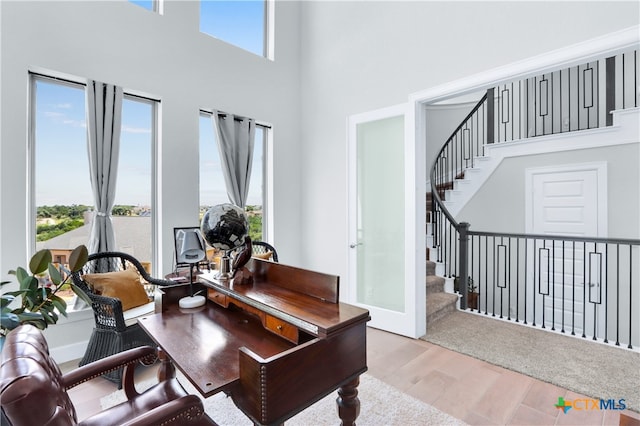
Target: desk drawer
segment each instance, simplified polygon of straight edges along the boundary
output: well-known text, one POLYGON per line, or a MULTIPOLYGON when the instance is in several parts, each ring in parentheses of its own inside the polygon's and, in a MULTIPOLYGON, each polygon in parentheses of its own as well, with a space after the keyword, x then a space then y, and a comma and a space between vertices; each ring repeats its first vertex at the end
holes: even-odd
POLYGON ((214 289, 209 288, 207 291, 207 298, 217 304, 223 307, 228 307, 228 299, 226 295, 217 291, 214 289))
POLYGON ((265 327, 269 330, 294 343, 298 343, 298 328, 270 315, 266 315, 265 320, 265 327))

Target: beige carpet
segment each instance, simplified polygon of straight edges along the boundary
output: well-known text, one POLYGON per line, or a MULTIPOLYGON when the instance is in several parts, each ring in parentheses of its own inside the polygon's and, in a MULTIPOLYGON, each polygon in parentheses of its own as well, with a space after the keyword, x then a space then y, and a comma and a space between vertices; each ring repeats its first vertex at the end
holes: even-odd
POLYGON ((640 353, 607 345, 542 330, 467 312, 457 311, 428 327, 427 335, 423 339, 441 346, 535 378, 593 398, 616 399, 624 398, 629 409, 640 413, 640 353))
MULTIPOLYGON (((361 409, 357 422, 358 426, 413 425, 464 425, 465 423, 450 416, 425 403, 405 394, 367 374, 362 374, 358 389, 361 409)), ((331 394, 287 421, 286 425, 315 426, 340 424, 335 403, 338 392, 331 394)), ((221 426, 234 425, 252 425, 251 421, 239 410, 235 406, 233 402, 222 394, 217 394, 204 400, 205 410, 210 417, 221 426)), ((100 399, 102 408, 110 407, 125 400, 123 391, 117 391, 100 399)), ((178 375, 178 379, 189 393, 198 394, 188 381, 178 375)), ((141 390, 153 385, 155 381, 148 380, 136 387, 141 390)))

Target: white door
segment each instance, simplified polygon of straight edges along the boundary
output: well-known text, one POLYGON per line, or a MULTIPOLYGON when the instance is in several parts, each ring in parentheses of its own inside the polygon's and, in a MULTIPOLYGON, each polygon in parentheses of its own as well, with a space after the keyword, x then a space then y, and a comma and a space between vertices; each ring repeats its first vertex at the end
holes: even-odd
MULTIPOLYGON (((533 249, 536 257, 535 278, 536 303, 545 310, 536 309, 536 323, 579 334, 593 335, 594 327, 601 331, 604 324, 600 324, 601 308, 601 272, 605 261, 603 248, 592 244, 559 242, 537 240, 533 249)), ((606 226, 606 164, 599 163, 585 165, 527 170, 527 184, 530 188, 527 206, 527 233, 539 234, 596 237, 601 236, 606 226)))
POLYGON ((347 292, 349 302, 367 308, 371 315, 370 326, 417 338, 425 332, 419 325, 421 315, 426 318, 425 311, 415 307, 426 303, 417 301, 419 291, 415 278, 415 248, 411 232, 415 231, 413 218, 414 208, 413 191, 406 191, 405 187, 411 180, 409 174, 414 169, 410 165, 415 156, 409 152, 413 143, 407 138, 405 105, 350 117, 349 125, 349 277, 347 292))

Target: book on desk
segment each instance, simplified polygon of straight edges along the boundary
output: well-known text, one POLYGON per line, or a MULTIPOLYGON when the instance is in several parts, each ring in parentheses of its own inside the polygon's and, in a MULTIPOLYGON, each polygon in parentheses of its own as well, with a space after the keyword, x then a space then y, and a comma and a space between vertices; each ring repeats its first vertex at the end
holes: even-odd
POLYGON ((367 310, 339 301, 339 277, 254 258, 247 266, 253 274, 253 285, 234 285, 233 280, 217 280, 214 272, 198 275, 198 284, 206 291, 209 302, 199 310, 182 310, 176 305, 188 286, 177 286, 163 290, 155 314, 140 321, 141 325, 173 362, 205 397, 222 391, 231 396, 235 404, 256 424, 279 424, 333 391, 339 388, 338 411, 344 424, 354 423, 360 405, 356 397, 359 375, 366 371, 366 323, 370 318, 367 310))

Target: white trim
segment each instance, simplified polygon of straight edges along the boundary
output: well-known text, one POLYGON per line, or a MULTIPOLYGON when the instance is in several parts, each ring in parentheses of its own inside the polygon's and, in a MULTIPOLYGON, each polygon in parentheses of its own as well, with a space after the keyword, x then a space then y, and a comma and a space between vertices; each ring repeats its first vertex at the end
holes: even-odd
POLYGON ((275 0, 265 0, 265 29, 264 38, 265 48, 263 54, 268 60, 274 61, 275 59, 275 0))
POLYGON ((263 191, 267 192, 263 195, 263 199, 266 206, 263 206, 263 226, 266 226, 266 233, 263 228, 263 235, 266 241, 270 242, 277 247, 274 237, 274 215, 274 153, 274 127, 268 123, 263 129, 265 137, 263 148, 263 191))
MULTIPOLYGON (((424 273, 420 274, 426 267, 424 263, 425 256, 424 191, 424 154, 420 155, 415 153, 423 149, 423 144, 416 145, 415 130, 415 118, 409 104, 402 104, 350 116, 347 120, 347 156, 348 160, 347 175, 348 186, 347 205, 349 214, 347 219, 348 233, 347 246, 357 243, 355 233, 357 221, 354 212, 355 199, 357 192, 355 162, 356 154, 357 124, 400 116, 404 116, 404 151, 405 173, 404 178, 405 194, 405 233, 404 238, 405 260, 405 313, 400 313, 378 308, 370 325, 396 333, 415 338, 422 336, 426 330, 426 309, 424 301, 426 287, 424 283, 424 273)), ((357 251, 349 248, 347 252, 349 269, 348 276, 348 283, 343 294, 348 302, 358 304, 354 288, 357 284, 357 275, 354 267, 356 260, 357 251)))
POLYGON ((499 67, 422 91, 416 92, 409 96, 411 102, 418 103, 431 103, 470 93, 490 87, 504 82, 523 79, 561 68, 569 67, 601 57, 606 54, 613 55, 628 49, 636 48, 640 40, 640 26, 634 26, 628 28, 529 58, 499 67))
POLYGON ((50 348, 50 354, 55 361, 59 364, 74 360, 79 359, 83 357, 85 352, 88 345, 88 340, 83 341, 59 347, 50 348))
POLYGON ((614 126, 542 136, 521 140, 484 145, 486 155, 476 159, 474 168, 468 170, 467 176, 464 181, 464 191, 447 192, 447 208, 454 217, 458 215, 479 189, 506 158, 589 149, 639 143, 637 130, 640 126, 640 108, 634 108, 626 110, 613 111, 614 126))

